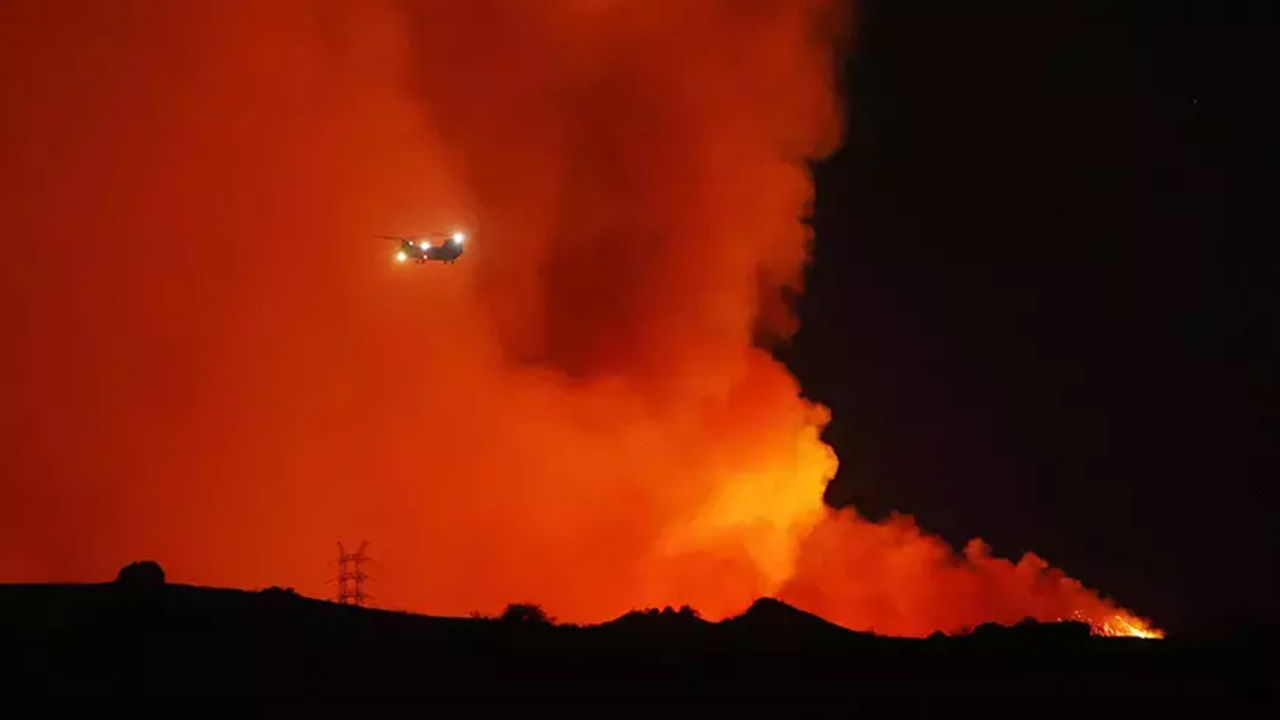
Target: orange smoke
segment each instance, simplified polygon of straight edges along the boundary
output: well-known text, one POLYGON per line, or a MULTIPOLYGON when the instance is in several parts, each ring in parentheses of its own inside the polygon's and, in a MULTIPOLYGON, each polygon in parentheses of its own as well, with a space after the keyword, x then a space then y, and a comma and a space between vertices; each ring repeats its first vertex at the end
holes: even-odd
POLYGON ((1161 633, 1093 592, 1030 552, 1015 563, 991 555, 989 546, 975 538, 959 554, 938 538, 923 533, 909 516, 896 515, 881 523, 870 523, 850 511, 831 513, 804 539, 794 573, 779 595, 782 599, 844 625, 889 635, 924 636, 938 630, 949 633, 968 630, 988 621, 1011 625, 1029 616, 1042 621, 1080 620, 1090 623, 1098 634, 1160 637, 1161 633))
POLYGON ((334 540, 368 539, 379 562, 376 593, 387 606, 456 614, 533 600, 567 621, 597 621, 638 606, 691 603, 713 617, 739 611, 758 595, 775 594, 852 627, 906 635, 1032 617, 1087 617, 1098 629, 1139 622, 1029 556, 1014 566, 971 544, 963 558, 900 518, 880 525, 823 510, 820 496, 837 463, 819 437, 826 411, 802 399, 795 379, 757 343, 786 338, 795 328, 783 296, 799 287, 811 233, 801 220, 813 196, 805 161, 831 151, 839 137, 834 55, 845 34, 846 7, 831 0, 625 2, 621 0, 325 3, 299 0, 272 3, 8 2, 0 11, 4 227, 10 232, 1 307, 15 352, 0 359, 6 390, 0 572, 9 580, 102 579, 127 560, 154 556, 176 580, 255 587, 281 583, 320 595, 334 540), (457 229, 470 233, 467 253, 457 265, 399 266, 373 236, 457 229))

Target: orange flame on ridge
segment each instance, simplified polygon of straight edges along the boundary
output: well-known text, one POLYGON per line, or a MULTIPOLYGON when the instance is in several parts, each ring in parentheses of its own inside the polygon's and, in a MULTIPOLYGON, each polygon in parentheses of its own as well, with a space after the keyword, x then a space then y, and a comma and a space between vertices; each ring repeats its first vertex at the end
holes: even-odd
POLYGON ((1108 617, 1100 618, 1090 618, 1081 613, 1074 614, 1072 618, 1090 624, 1094 634, 1111 637, 1132 637, 1144 639, 1162 639, 1166 636, 1163 631, 1153 627, 1145 619, 1139 618, 1127 613, 1117 613, 1108 617))

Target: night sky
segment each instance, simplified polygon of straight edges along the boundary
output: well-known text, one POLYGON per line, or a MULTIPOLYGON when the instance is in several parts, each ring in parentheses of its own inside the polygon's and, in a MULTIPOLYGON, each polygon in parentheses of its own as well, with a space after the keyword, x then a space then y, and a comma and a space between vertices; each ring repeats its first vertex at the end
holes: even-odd
POLYGON ((1029 548, 1173 631, 1196 632, 1248 618, 1275 618, 1274 429, 1276 410, 1276 271, 1262 249, 1275 238, 1261 153, 1273 145, 1274 114, 1266 111, 1263 46, 1276 15, 1270 3, 932 2, 867 0, 861 4, 854 54, 845 69, 849 141, 817 169, 816 248, 796 341, 782 352, 810 396, 832 406, 834 419, 826 434, 843 462, 826 500, 879 516, 896 508, 956 544, 979 535, 1008 557, 1029 548))

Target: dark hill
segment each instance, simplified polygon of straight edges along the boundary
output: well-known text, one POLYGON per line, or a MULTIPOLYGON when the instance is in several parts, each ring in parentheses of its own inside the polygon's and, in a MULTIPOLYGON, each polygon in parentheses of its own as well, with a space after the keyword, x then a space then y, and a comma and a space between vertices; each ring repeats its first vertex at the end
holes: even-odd
POLYGON ((1157 702, 1202 699, 1248 703, 1270 702, 1276 691, 1275 655, 1270 645, 1127 641, 1081 636, 1078 629, 1033 625, 987 630, 968 637, 903 640, 852 632, 773 599, 761 599, 740 616, 713 624, 689 609, 639 610, 595 626, 556 625, 531 608, 508 618, 443 618, 337 605, 276 588, 255 592, 147 582, 77 585, 0 585, 0 674, 14 689, 10 697, 280 700, 389 700, 486 702, 536 699, 564 701, 660 701, 694 699, 734 703, 777 701, 843 706, 904 700, 1045 698, 1085 702, 1121 699, 1157 702))
POLYGON ((762 597, 756 600, 743 615, 724 621, 738 627, 759 627, 771 629, 782 629, 807 633, 820 632, 827 633, 846 630, 815 615, 798 609, 773 598, 762 597))
POLYGON ((866 643, 875 639, 872 635, 854 632, 772 598, 760 598, 755 601, 744 614, 725 620, 721 623, 725 639, 744 647, 804 650, 846 648, 866 643))

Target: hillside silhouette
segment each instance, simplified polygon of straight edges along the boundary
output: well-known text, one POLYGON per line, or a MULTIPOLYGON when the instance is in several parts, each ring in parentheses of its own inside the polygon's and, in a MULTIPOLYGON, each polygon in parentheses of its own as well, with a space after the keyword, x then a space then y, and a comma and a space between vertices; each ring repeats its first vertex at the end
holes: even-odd
POLYGON ((774 599, 760 598, 739 616, 711 623, 689 607, 637 610, 598 625, 559 625, 536 605, 515 604, 499 617, 436 617, 334 604, 275 587, 256 592, 165 583, 161 568, 135 564, 114 583, 69 585, 0 585, 0 670, 20 697, 64 699, 198 698, 248 700, 407 700, 431 702, 478 702, 542 700, 650 702, 694 699, 735 703, 804 701, 824 706, 934 699, 1008 702, 1020 698, 1054 698, 1076 702, 1121 700, 1162 703, 1189 700, 1266 704, 1275 699, 1277 665, 1272 636, 1254 635, 1217 643, 1096 638, 1080 623, 983 626, 964 636, 903 639, 853 632, 774 599))

